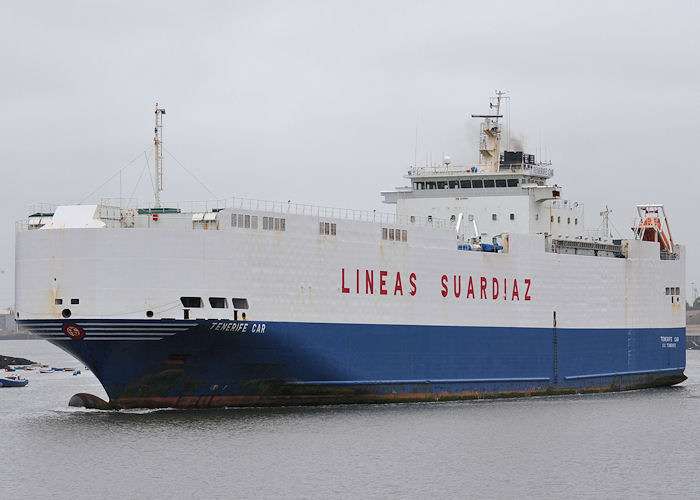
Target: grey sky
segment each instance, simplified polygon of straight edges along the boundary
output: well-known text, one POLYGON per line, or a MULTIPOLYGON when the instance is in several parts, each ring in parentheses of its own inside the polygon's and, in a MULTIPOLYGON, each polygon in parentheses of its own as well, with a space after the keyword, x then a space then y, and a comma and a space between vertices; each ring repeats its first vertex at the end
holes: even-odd
MULTIPOLYGON (((13 303, 14 225, 35 202, 76 203, 152 144, 154 102, 166 107, 164 146, 220 198, 235 196, 390 211, 380 200, 379 191, 404 184, 403 174, 413 159, 418 125, 418 164, 449 154, 457 165, 477 160, 478 123, 468 114, 484 111, 495 88, 510 92, 511 132, 521 137, 528 151, 545 150, 555 169, 554 182, 564 186, 564 197, 586 203, 586 226, 597 228, 600 208, 610 205, 614 226, 627 238, 637 202, 665 202, 675 240, 688 246, 688 282, 700 282, 700 233, 695 216, 700 181, 695 158, 700 129, 700 37, 696 25, 700 15, 699 2, 339 2, 41 2, 0 0, 0 165, 3 185, 0 226, 0 307, 13 303)), ((206 200, 212 197, 166 154, 164 200, 206 200)), ((145 164, 142 157, 122 173, 122 196, 130 196, 145 164)), ((119 196, 118 176, 86 201, 119 196)), ((150 182, 144 177, 135 192, 143 204, 153 199, 150 182)))

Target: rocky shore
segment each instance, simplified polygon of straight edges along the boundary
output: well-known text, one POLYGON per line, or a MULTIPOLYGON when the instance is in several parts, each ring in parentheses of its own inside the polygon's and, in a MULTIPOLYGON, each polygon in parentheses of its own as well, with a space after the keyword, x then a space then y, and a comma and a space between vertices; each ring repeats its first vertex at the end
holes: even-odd
POLYGON ((35 362, 24 358, 14 357, 2 355, 0 353, 0 369, 4 369, 11 365, 27 365, 34 364, 35 362))

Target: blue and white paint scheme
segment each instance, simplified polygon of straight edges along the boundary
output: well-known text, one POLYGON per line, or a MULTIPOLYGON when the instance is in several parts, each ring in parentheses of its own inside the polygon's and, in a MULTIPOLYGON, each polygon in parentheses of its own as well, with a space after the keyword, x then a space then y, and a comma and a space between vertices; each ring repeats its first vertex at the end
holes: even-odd
MULTIPOLYGON (((408 169, 410 185, 382 193, 385 202, 397 206, 393 214, 243 199, 223 200, 195 207, 157 202, 155 208, 139 209, 107 204, 60 207, 36 213, 18 224, 16 247, 16 308, 19 324, 73 354, 97 374, 111 401, 80 394, 74 403, 104 407, 196 407, 430 400, 639 388, 675 384, 685 379, 685 249, 673 242, 662 205, 639 205, 637 222, 629 239, 612 239, 607 231, 584 231, 583 204, 561 199, 562 187, 551 183, 552 167, 518 151, 500 151, 500 92, 482 119, 479 166, 461 167, 446 157, 442 165, 408 169)), ((156 108, 156 146, 161 148, 162 109, 156 108)))

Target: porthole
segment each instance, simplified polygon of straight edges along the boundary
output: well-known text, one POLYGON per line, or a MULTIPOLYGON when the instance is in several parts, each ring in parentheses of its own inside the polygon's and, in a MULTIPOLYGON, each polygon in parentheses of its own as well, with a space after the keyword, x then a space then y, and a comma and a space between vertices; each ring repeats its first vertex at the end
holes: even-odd
POLYGON ((62 316, 65 318, 70 318, 72 313, 71 314, 71 310, 66 308, 62 310, 62 316))
POLYGON ((150 310, 146 312, 146 316, 149 318, 153 317, 154 314, 152 310, 151 312, 150 310))

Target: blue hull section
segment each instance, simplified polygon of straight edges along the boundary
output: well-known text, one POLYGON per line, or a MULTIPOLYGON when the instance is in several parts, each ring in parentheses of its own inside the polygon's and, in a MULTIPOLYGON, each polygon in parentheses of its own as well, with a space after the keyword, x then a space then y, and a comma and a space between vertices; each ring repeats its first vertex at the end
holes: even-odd
POLYGON ((76 320, 72 322, 22 321, 23 326, 48 339, 84 362, 97 375, 115 406, 208 406, 339 403, 367 401, 447 399, 598 390, 618 390, 674 384, 685 380, 685 329, 590 330, 541 328, 458 327, 219 321, 215 320, 173 321, 76 320), (85 335, 74 339, 64 333, 69 325, 79 326, 85 335))

